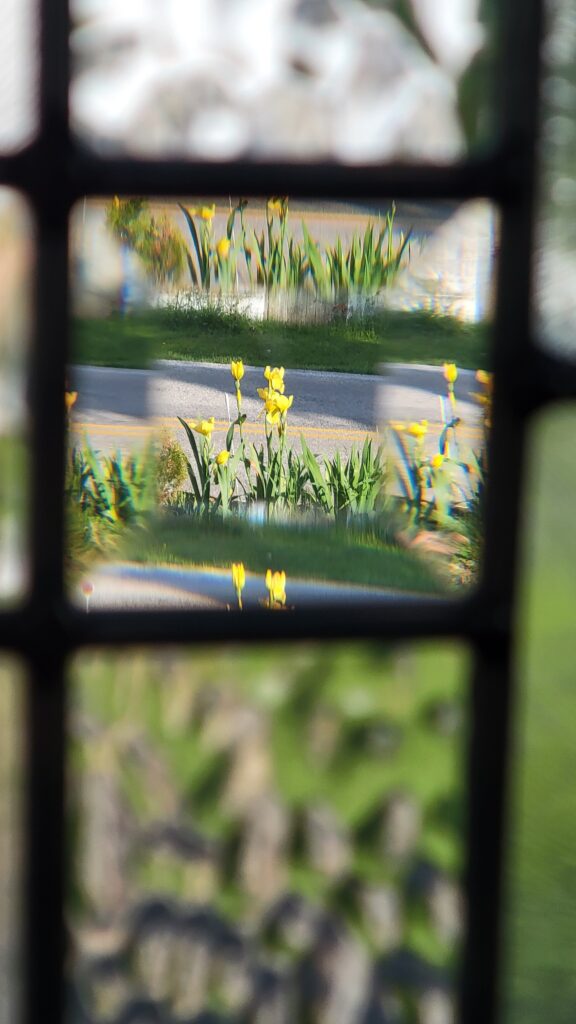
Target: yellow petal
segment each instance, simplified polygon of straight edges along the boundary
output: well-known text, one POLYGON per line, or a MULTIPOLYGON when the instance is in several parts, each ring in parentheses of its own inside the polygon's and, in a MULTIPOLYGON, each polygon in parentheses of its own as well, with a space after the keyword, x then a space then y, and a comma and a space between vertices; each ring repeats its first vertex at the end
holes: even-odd
POLYGON ((231 373, 233 377, 236 381, 240 381, 243 377, 245 372, 242 360, 238 360, 236 361, 232 360, 230 365, 231 373))
POLYGON ((224 237, 219 240, 216 247, 218 255, 222 260, 227 258, 228 256, 231 244, 227 237, 224 237))
POLYGON ((65 391, 65 405, 68 412, 77 401, 78 393, 75 391, 65 391))
POLYGON ((458 376, 458 371, 457 367, 455 363, 444 363, 444 376, 446 380, 449 384, 453 384, 456 380, 458 376))
POLYGON ((243 563, 232 563, 232 576, 233 584, 236 590, 237 591, 241 591, 245 585, 245 568, 243 563))
POLYGON ((476 374, 476 379, 485 389, 488 394, 491 394, 493 389, 493 374, 482 370, 478 370, 476 374))
POLYGON ((191 428, 204 436, 209 437, 214 429, 215 417, 211 417, 207 420, 190 421, 191 428))
POLYGON ((227 450, 222 450, 216 457, 216 463, 220 466, 225 466, 230 458, 230 452, 227 450))
POLYGON ((418 439, 422 439, 426 435, 428 427, 428 421, 424 420, 419 422, 412 422, 408 427, 408 433, 412 436, 418 439))

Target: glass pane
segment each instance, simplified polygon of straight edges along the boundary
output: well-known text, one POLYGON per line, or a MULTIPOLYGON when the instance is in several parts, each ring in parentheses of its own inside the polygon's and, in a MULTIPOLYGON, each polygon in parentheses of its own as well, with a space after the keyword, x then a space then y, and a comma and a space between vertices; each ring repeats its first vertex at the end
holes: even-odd
POLYGON ((35 0, 1 0, 2 30, 0 34, 0 152, 9 152, 19 148, 29 142, 37 126, 37 83, 38 65, 37 42, 37 6, 35 0))
POLYGON ((487 141, 493 124, 489 78, 493 65, 492 6, 479 0, 437 0, 433 8, 421 0, 385 2, 378 0, 288 0, 174 0, 161 11, 151 2, 120 8, 109 0, 74 0, 71 44, 75 70, 71 94, 72 115, 78 135, 105 155, 121 152, 150 157, 188 157, 214 160, 239 158, 304 160, 331 159, 348 163, 394 160, 448 162, 462 156, 470 146, 487 141))
POLYGON ((82 655, 73 663, 70 774, 73 851, 68 910, 76 943, 71 979, 79 1005, 91 1020, 132 1019, 130 1007, 138 1006, 143 1019, 152 1019, 154 1005, 177 1020, 302 1021, 351 1024, 367 1019, 422 1022, 451 1021, 465 913, 460 879, 464 856, 462 830, 466 799, 463 787, 467 654, 454 645, 389 648, 341 644, 208 651, 82 655))
POLYGON ((111 202, 85 202, 75 210, 71 226, 75 298, 72 439, 68 493, 72 519, 70 565, 73 588, 87 608, 162 603, 208 608, 291 607, 312 603, 396 600, 406 594, 451 595, 478 576, 482 533, 480 503, 486 475, 485 444, 491 389, 489 339, 496 226, 494 212, 488 203, 337 204, 205 199, 184 203, 114 198, 111 202))
POLYGON ((21 841, 22 785, 22 736, 23 730, 21 692, 21 675, 15 662, 2 655, 0 659, 0 1021, 7 1022, 18 1019, 19 981, 19 960, 22 913, 18 897, 21 881, 22 845, 21 841))
POLYGON ((28 210, 20 196, 4 188, 0 188, 0 385, 1 391, 0 414, 0 602, 14 600, 22 595, 26 577, 25 533, 27 525, 27 492, 28 454, 25 442, 27 420, 25 378, 30 329, 31 293, 34 249, 31 221, 28 210))
POLYGON ((520 626, 516 672, 520 688, 521 716, 517 722, 513 763, 512 841, 509 858, 508 881, 509 896, 506 973, 506 1020, 513 1024, 538 1024, 544 1019, 564 1024, 571 1020, 576 997, 576 980, 573 967, 576 948, 576 796, 573 783, 575 767, 574 728, 574 613, 576 606, 576 541, 572 526, 576 487, 576 467, 572 451, 576 437, 576 410, 572 405, 539 416, 533 428, 526 495, 524 503, 525 519, 522 544, 524 563, 521 577, 520 626))
POLYGON ((537 300, 544 344, 560 350, 574 357, 576 332, 576 299, 572 284, 576 270, 576 13, 572 0, 556 0, 548 4, 548 30, 544 46, 546 75, 543 83, 541 159, 544 171, 540 199, 540 210, 537 291, 537 300))

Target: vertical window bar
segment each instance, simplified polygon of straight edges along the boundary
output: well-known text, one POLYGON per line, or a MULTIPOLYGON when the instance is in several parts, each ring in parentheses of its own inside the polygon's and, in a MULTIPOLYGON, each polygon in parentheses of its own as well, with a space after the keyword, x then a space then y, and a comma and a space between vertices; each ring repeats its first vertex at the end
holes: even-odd
POLYGON ((489 453, 490 476, 485 521, 485 611, 492 607, 492 627, 476 650, 472 703, 472 734, 469 751, 469 789, 470 813, 467 842, 467 891, 470 899, 460 1020, 469 1024, 484 1024, 498 1020, 501 955, 503 858, 505 848, 508 771, 510 759, 510 724, 512 704, 511 655, 517 550, 525 427, 525 418, 521 400, 524 372, 530 361, 530 299, 539 72, 543 0, 526 0, 521 5, 510 0, 504 6, 499 68, 500 142, 514 169, 514 187, 503 204, 494 340, 495 395, 489 453))
POLYGON ((36 270, 34 324, 30 376, 31 432, 31 597, 29 611, 30 646, 27 663, 25 843, 22 1015, 25 1024, 63 1020, 64 914, 64 764, 65 747, 64 634, 58 629, 58 612, 63 600, 63 501, 65 425, 64 394, 68 323, 68 281, 67 222, 69 206, 67 168, 69 150, 68 121, 68 0, 40 0, 40 131, 32 152, 34 166, 29 196, 36 220, 36 270))

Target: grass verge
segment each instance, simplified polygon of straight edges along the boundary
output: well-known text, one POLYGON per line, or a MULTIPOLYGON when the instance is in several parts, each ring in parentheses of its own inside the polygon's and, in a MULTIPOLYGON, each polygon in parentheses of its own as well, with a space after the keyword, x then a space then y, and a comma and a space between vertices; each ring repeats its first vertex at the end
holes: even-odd
POLYGON ((240 313, 210 309, 182 311, 156 310, 123 317, 115 315, 102 319, 76 318, 73 327, 73 361, 78 364, 134 368, 145 368, 152 360, 165 359, 227 363, 233 357, 240 357, 247 365, 265 365, 271 363, 297 368, 373 374, 380 362, 411 362, 435 365, 451 360, 464 368, 489 368, 489 332, 486 325, 467 325, 453 318, 421 313, 380 312, 368 317, 327 323, 292 324, 273 320, 255 321, 240 313))
POLYGON ((129 536, 122 554, 129 559, 143 563, 174 564, 183 567, 224 567, 241 560, 248 571, 264 574, 268 568, 283 570, 289 577, 373 586, 430 595, 446 593, 446 588, 430 567, 416 555, 382 541, 375 531, 356 531, 331 524, 320 527, 289 527, 273 524, 258 526, 236 519, 213 521, 185 516, 174 518, 168 516, 155 521, 152 528, 129 536))

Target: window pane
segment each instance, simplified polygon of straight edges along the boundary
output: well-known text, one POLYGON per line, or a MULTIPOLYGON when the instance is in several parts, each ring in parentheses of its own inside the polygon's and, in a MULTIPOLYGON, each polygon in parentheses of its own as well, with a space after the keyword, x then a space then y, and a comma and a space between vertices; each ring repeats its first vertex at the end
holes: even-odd
POLYGON ((74 368, 68 491, 71 516, 70 570, 73 587, 86 607, 173 603, 202 608, 292 607, 310 603, 393 601, 407 594, 451 595, 478 576, 482 533, 480 503, 486 475, 484 443, 491 391, 489 336, 495 216, 487 203, 303 204, 282 199, 239 201, 206 198, 185 204, 117 198, 109 202, 86 202, 75 210, 71 227, 75 280, 74 368))
POLYGON ((307 1020, 329 1024, 353 1024, 362 1019, 429 1022, 451 1020, 464 917, 460 879, 464 855, 461 830, 466 800, 463 784, 467 655, 454 645, 389 648, 340 644, 327 647, 297 645, 189 653, 99 652, 80 656, 74 662, 70 775, 73 851, 69 903, 76 952, 70 982, 90 1020, 130 1019, 128 1005, 139 1003, 142 1016, 158 1004, 175 1019, 193 1020, 210 1011, 221 1021, 307 1020))
POLYGON ((549 25, 544 47, 546 72, 543 84, 541 158, 544 170, 540 199, 540 209, 537 298, 544 343, 574 357, 576 332, 576 299, 572 284, 576 270, 576 14, 572 0, 556 0, 548 5, 549 25))
POLYGON ((7 189, 0 188, 0 384, 1 392, 0 415, 0 601, 13 600, 22 595, 26 574, 25 531, 27 526, 28 456, 25 439, 27 424, 25 377, 30 329, 31 289, 33 241, 29 212, 21 197, 7 189))
POLYGON ((576 540, 571 526, 576 495, 576 468, 572 451, 576 434, 576 410, 572 405, 537 417, 531 443, 522 547, 525 561, 521 578, 520 629, 516 672, 520 689, 521 715, 517 722, 513 763, 512 839, 508 875, 509 898, 506 985, 506 1019, 513 1024, 539 1024, 544 1018, 562 1024, 570 1022, 576 997, 574 966, 576 922, 576 796, 573 783, 575 766, 573 715, 574 687, 574 610, 576 606, 576 540))
POLYGON ((0 152, 9 152, 19 148, 29 142, 37 126, 37 77, 38 69, 37 38, 37 6, 35 0, 1 0, 2 30, 0 34, 0 152))
POLYGON ((0 1020, 8 1022, 18 1019, 17 1009, 19 997, 19 962, 22 913, 18 897, 21 881, 22 845, 21 840, 22 788, 22 735, 23 731, 21 689, 21 674, 15 662, 4 656, 0 659, 0 1020))
POLYGON ((139 156, 232 159, 242 155, 258 159, 314 160, 325 157, 346 163, 398 160, 448 162, 462 156, 469 146, 484 142, 491 132, 490 74, 493 64, 492 20, 477 0, 437 0, 433 7, 420 0, 401 2, 315 0, 170 0, 159 17, 156 5, 149 3, 120 7, 109 0, 73 0, 75 24, 71 41, 75 70, 70 101, 74 123, 81 137, 106 155, 122 151, 139 156))

